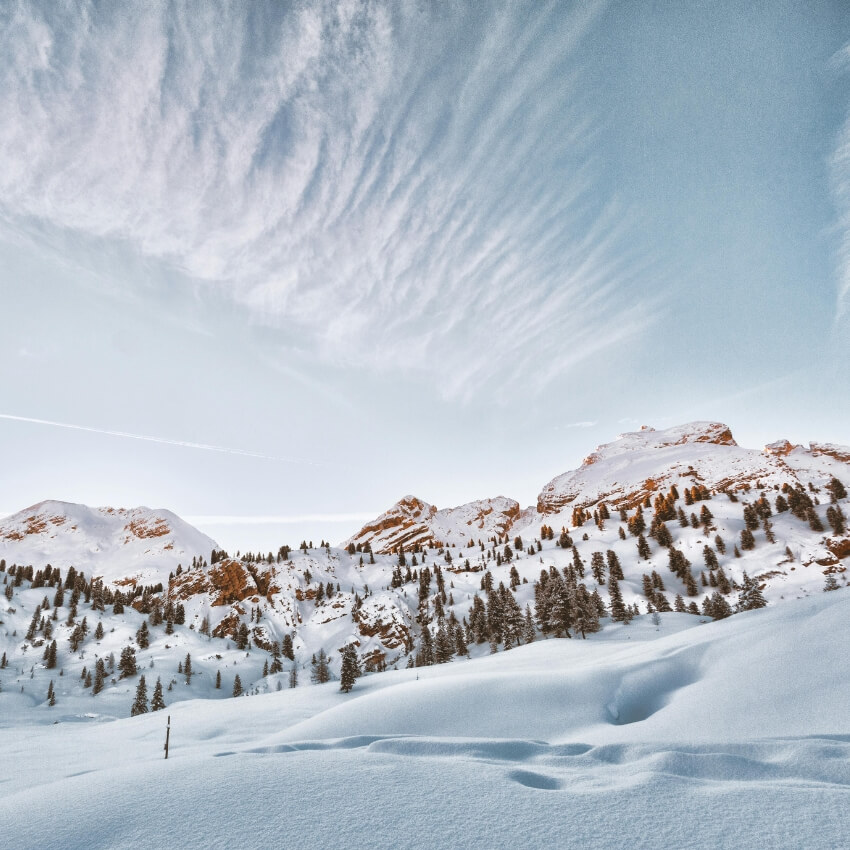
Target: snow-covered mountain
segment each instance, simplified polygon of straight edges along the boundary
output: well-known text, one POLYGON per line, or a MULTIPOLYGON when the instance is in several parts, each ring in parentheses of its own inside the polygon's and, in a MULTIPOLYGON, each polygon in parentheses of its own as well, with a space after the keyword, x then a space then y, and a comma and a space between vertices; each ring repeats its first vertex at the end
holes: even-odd
MULTIPOLYGON (((338 548, 327 546, 232 555, 168 511, 109 509, 45 501, 0 522, 0 559, 5 560, 4 588, 9 591, 2 650, 22 665, 46 642, 43 617, 29 639, 34 608, 53 598, 57 568, 65 582, 71 565, 85 577, 74 581, 83 596, 75 616, 66 597, 57 603, 50 629, 61 648, 68 646, 80 616, 102 620, 114 651, 133 642, 143 620, 151 622, 151 659, 176 659, 203 634, 218 670, 238 662, 246 688, 261 692, 277 686, 280 673, 266 677, 261 670, 291 641, 291 663, 304 673, 317 651, 327 651, 334 673, 340 669, 342 648, 352 644, 365 668, 376 669, 428 662, 438 644, 444 657, 477 656, 550 634, 577 633, 580 622, 609 629, 613 619, 674 608, 704 621, 746 607, 754 586, 768 605, 820 593, 828 581, 839 587, 846 583, 850 544, 847 525, 850 448, 814 443, 807 449, 779 441, 760 451, 737 446, 727 425, 693 423, 664 431, 640 430, 598 448, 579 469, 562 474, 544 487, 537 506, 522 511, 518 503, 502 496, 441 510, 411 496, 404 499, 338 548), (162 634, 163 622, 179 606, 181 614, 170 633, 162 634)), ((79 650, 64 657, 64 668, 78 673, 87 664, 79 650)))
POLYGON ((194 557, 208 557, 216 546, 215 542, 168 510, 139 507, 131 509, 104 507, 94 508, 79 504, 47 500, 0 520, 0 557, 11 563, 30 564, 40 568, 48 564, 65 570, 70 566, 106 581, 132 580, 142 584, 167 583, 169 574, 180 564, 188 565, 194 557))

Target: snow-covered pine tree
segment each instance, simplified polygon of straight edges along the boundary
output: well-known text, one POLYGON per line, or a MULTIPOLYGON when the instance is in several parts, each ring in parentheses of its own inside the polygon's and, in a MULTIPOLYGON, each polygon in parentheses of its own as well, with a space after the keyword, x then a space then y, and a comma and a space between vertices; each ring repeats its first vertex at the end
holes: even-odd
POLYGON ((834 591, 839 589, 839 585, 837 580, 834 574, 831 573, 826 576, 826 578, 823 589, 824 592, 834 591))
POLYGON ((118 666, 120 671, 120 678, 126 678, 135 675, 137 671, 137 663, 134 647, 127 646, 122 649, 118 666))
POLYGON ((147 695, 146 681, 143 674, 140 678, 137 688, 134 702, 131 708, 131 716, 137 716, 148 712, 147 695))
POLYGON ((354 644, 348 643, 342 651, 342 658, 340 680, 340 690, 345 693, 350 692, 359 673, 359 668, 356 651, 354 644))
POLYGON ((162 685, 159 677, 158 676, 155 686, 151 702, 151 711, 156 711, 164 709, 166 705, 164 701, 162 685))
POLYGON ((623 622, 629 619, 625 607, 618 581, 612 577, 609 580, 610 610, 611 618, 615 621, 623 622))
POLYGON ((323 648, 320 648, 319 652, 314 656, 311 665, 311 681, 315 684, 322 684, 330 681, 330 673, 327 656, 323 648))
POLYGON ((745 572, 743 575, 742 588, 739 594, 737 609, 740 611, 752 610, 765 607, 767 604, 756 580, 752 578, 745 572))

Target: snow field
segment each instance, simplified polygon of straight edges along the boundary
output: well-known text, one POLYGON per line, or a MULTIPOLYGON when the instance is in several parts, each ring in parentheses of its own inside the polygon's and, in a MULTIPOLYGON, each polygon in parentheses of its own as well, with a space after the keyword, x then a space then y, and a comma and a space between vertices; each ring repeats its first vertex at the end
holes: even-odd
POLYGON ((341 694, 336 683, 241 699, 183 701, 163 712, 107 723, 29 725, 21 715, 0 734, 0 764, 15 766, 1 777, 0 828, 8 847, 118 848, 141 847, 588 847, 837 848, 846 846, 846 808, 850 798, 850 665, 845 648, 850 592, 838 591, 682 630, 676 624, 686 616, 665 614, 657 631, 647 618, 608 633, 608 640, 550 640, 470 661, 363 677, 350 695, 341 694), (170 760, 162 760, 166 712, 173 718, 170 760))

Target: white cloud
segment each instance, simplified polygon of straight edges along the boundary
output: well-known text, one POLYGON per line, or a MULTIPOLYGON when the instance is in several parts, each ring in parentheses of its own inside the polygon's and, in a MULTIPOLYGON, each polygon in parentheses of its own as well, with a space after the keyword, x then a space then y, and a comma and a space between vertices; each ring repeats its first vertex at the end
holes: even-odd
POLYGON ((529 377, 538 389, 589 356, 639 333, 650 321, 646 299, 632 287, 635 257, 626 258, 621 243, 625 212, 597 201, 592 113, 573 52, 603 4, 447 4, 386 4, 352 1, 300 5, 211 3, 18 6, 0 15, 0 217, 11 229, 29 222, 130 245, 146 256, 176 265, 192 277, 223 289, 258 320, 292 333, 325 360, 381 370, 399 369, 430 374, 447 396, 468 396, 486 384, 502 386, 529 377))

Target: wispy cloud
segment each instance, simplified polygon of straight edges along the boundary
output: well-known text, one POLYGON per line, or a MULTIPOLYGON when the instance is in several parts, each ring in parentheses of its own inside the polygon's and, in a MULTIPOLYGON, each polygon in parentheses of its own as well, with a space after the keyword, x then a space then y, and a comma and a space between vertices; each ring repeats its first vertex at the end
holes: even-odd
POLYGON ((160 437, 61 422, 29 417, 0 413, 0 420, 4 420, 41 425, 91 433, 113 437, 125 438, 167 445, 275 461, 314 466, 327 466, 331 464, 299 458, 276 456, 241 449, 160 437))
MULTIPOLYGON (((836 321, 845 320, 850 312, 850 113, 844 123, 836 138, 836 144, 831 157, 831 180, 837 213, 838 263, 838 284, 836 321)), ((833 57, 832 66, 834 71, 845 80, 850 74, 850 42, 833 57)))
POLYGON ((29 222, 122 243, 181 268, 189 277, 223 289, 256 317, 333 363, 428 373, 448 397, 527 379, 539 389, 589 356, 640 333, 655 314, 634 283, 641 259, 623 251, 628 212, 598 200, 599 165, 592 156, 595 129, 592 93, 585 89, 575 51, 605 3, 387 4, 344 0, 306 4, 20 4, 0 13, 0 216, 10 227, 29 222))

